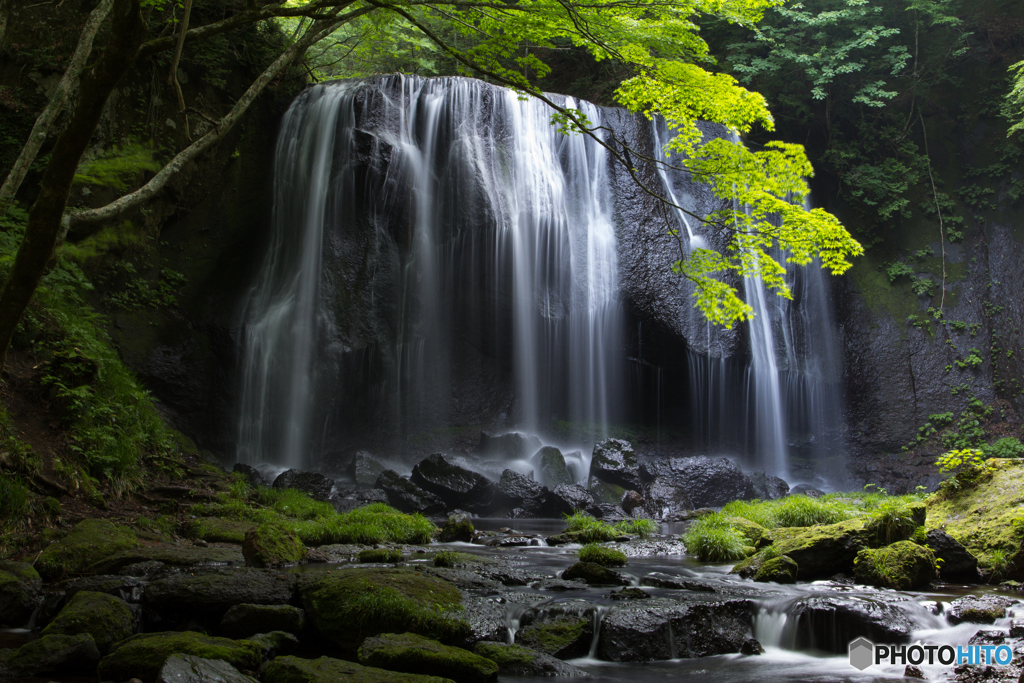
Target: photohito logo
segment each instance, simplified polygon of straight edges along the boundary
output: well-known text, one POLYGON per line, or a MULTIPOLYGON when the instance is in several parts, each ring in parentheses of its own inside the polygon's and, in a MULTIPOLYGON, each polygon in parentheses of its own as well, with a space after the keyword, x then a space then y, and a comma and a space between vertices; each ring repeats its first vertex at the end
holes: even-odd
POLYGON ((1006 666, 1013 660, 1013 652, 1009 645, 943 645, 917 644, 908 646, 904 645, 877 645, 862 637, 849 643, 849 661, 852 666, 862 671, 874 664, 906 665, 935 664, 949 665, 953 664, 986 665, 1006 666))

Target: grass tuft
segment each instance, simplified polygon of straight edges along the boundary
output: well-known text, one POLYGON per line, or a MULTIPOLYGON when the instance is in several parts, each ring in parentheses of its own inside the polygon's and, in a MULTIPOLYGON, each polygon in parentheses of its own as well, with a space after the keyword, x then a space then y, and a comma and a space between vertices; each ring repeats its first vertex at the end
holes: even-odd
POLYGON ((741 560, 747 555, 745 538, 737 531, 732 528, 727 518, 725 511, 704 516, 695 522, 686 533, 683 538, 688 551, 702 561, 715 562, 741 560))

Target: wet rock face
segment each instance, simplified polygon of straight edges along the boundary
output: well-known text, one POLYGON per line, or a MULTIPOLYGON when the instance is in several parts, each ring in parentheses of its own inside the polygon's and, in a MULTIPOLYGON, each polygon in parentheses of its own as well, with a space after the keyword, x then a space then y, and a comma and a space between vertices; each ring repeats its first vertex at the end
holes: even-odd
POLYGON ((282 631, 301 636, 305 628, 305 614, 302 609, 288 605, 270 605, 240 604, 232 607, 226 612, 220 624, 220 631, 224 636, 236 639, 243 639, 259 633, 268 633, 274 631, 282 631))
POLYGON ((516 643, 547 654, 559 659, 572 659, 585 656, 589 653, 593 635, 593 629, 590 614, 594 608, 584 605, 574 611, 569 607, 564 608, 570 613, 541 614, 533 621, 516 633, 516 643))
POLYGON ((556 487, 560 485, 575 483, 567 468, 565 459, 560 450, 554 447, 549 446, 540 449, 533 458, 542 482, 549 487, 556 487))
POLYGON ((500 674, 504 676, 550 676, 584 678, 591 676, 587 672, 559 660, 547 654, 518 645, 508 645, 502 642, 482 641, 474 645, 473 652, 498 664, 500 674))
POLYGON ((14 628, 19 628, 25 626, 38 606, 42 603, 43 599, 41 584, 37 574, 35 580, 24 580, 15 574, 5 571, 0 571, 0 624, 14 628))
POLYGON ((1018 601, 1003 596, 991 595, 984 596, 966 596, 953 601, 947 606, 946 615, 951 624, 967 623, 990 624, 1006 615, 1006 608, 1018 601))
POLYGON ((490 506, 494 497, 495 487, 486 477, 458 465, 447 456, 437 453, 419 462, 413 469, 410 481, 425 490, 437 496, 450 508, 459 508, 471 511, 486 511, 490 506))
POLYGON ((237 463, 232 467, 232 472, 237 472, 243 474, 246 478, 247 483, 254 488, 261 486, 269 486, 270 484, 257 469, 249 465, 242 463, 237 463))
POLYGON ((563 514, 571 514, 576 510, 583 510, 593 514, 595 506, 595 501, 588 489, 576 484, 556 486, 545 498, 549 511, 556 516, 563 514))
POLYGON ((755 497, 762 500, 776 500, 784 497, 788 495, 790 491, 789 485, 781 478, 774 475, 767 474, 763 471, 755 471, 747 475, 754 490, 755 497))
POLYGON ((474 453, 489 457, 508 460, 528 458, 542 448, 542 442, 535 436, 514 432, 498 435, 493 435, 487 432, 481 432, 480 439, 474 453))
POLYGON ((932 551, 937 559, 943 560, 939 569, 939 577, 945 581, 975 583, 980 579, 977 558, 968 551, 964 546, 940 529, 932 529, 926 533, 926 544, 932 551))
POLYGON ((838 596, 809 598, 799 603, 789 612, 789 617, 795 624, 795 646, 799 649, 819 649, 839 654, 847 653, 850 642, 861 636, 878 643, 908 643, 914 624, 906 612, 900 608, 898 602, 886 602, 838 596))
POLYGON ((45 635, 20 647, 7 661, 7 667, 17 674, 28 676, 46 674, 77 674, 94 671, 100 658, 100 653, 92 636, 86 633, 74 635, 45 635))
POLYGON ((506 469, 502 473, 501 477, 497 485, 494 501, 494 508, 521 509, 526 517, 539 516, 544 506, 547 489, 537 482, 514 470, 506 469))
POLYGON ((610 484, 614 484, 629 489, 636 490, 641 487, 640 468, 639 463, 632 445, 628 442, 618 439, 607 439, 594 446, 590 469, 590 477, 610 484))
POLYGON ((230 569, 210 569, 200 572, 174 575, 151 582, 147 587, 144 597, 145 605, 166 618, 206 615, 219 618, 232 606, 242 604, 282 605, 293 602, 296 592, 296 575, 273 570, 238 567, 230 569))
POLYGON ((236 668, 220 660, 184 655, 173 655, 166 661, 156 679, 156 683, 256 683, 256 680, 239 672, 236 668))
POLYGON ((384 472, 386 468, 377 461, 370 452, 360 451, 355 454, 352 462, 347 469, 348 474, 353 478, 358 486, 369 487, 374 486, 380 474, 384 472))
POLYGON ((293 469, 282 472, 274 481, 272 486, 276 489, 298 489, 318 501, 327 501, 330 497, 334 485, 334 481, 317 472, 308 472, 293 469))
POLYGON ((682 509, 693 509, 707 507, 720 507, 733 500, 750 500, 758 496, 751 481, 734 462, 725 458, 712 458, 704 456, 686 458, 674 458, 644 463, 644 472, 652 481, 645 493, 645 498, 654 502, 653 508, 676 513, 682 509))
POLYGON ((388 504, 402 512, 409 513, 420 512, 426 515, 434 515, 447 511, 447 506, 438 496, 422 489, 408 479, 402 477, 392 470, 386 470, 378 476, 374 487, 383 491, 386 496, 388 504))
POLYGON ((497 679, 499 668, 493 661, 464 649, 444 645, 436 641, 411 633, 398 634, 384 634, 366 639, 359 648, 358 656, 361 665, 414 674, 439 674, 458 683, 487 683, 497 679))

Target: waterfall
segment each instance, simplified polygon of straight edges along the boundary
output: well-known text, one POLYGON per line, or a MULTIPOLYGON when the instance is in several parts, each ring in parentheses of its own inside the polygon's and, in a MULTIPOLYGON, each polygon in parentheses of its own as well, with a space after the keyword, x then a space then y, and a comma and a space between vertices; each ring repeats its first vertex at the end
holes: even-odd
MULTIPOLYGON (((591 427, 598 438, 621 413, 622 321, 608 153, 590 136, 561 134, 550 122, 551 109, 535 99, 520 100, 514 92, 464 78, 425 79, 395 76, 366 81, 321 84, 305 91, 286 113, 277 148, 272 243, 245 309, 238 460, 300 466, 357 443, 370 432, 378 439, 413 439, 456 422, 478 419, 486 407, 526 431, 545 434, 558 419, 591 427), (366 233, 373 234, 372 263, 356 263, 349 247, 366 233), (507 373, 515 392, 508 402, 494 388, 507 373), (358 386, 373 402, 357 406, 345 402, 358 386)), ((563 97, 564 106, 579 108, 594 125, 601 125, 601 109, 563 97)))

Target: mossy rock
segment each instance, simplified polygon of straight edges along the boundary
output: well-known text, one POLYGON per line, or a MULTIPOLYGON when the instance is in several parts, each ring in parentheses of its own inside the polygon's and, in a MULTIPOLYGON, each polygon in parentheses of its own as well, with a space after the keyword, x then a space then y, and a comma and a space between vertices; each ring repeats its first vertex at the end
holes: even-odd
POLYGON ((741 517, 729 517, 728 521, 733 529, 743 536, 749 546, 758 548, 765 544, 762 540, 766 532, 765 528, 761 525, 741 517))
POLYGON ((627 556, 622 552, 608 547, 595 544, 589 544, 580 549, 578 554, 581 562, 587 562, 597 564, 606 567, 619 567, 627 565, 627 556))
POLYGON ((624 487, 614 484, 608 483, 596 478, 593 478, 589 489, 596 502, 605 504, 620 505, 627 491, 624 487))
POLYGON ((515 634, 516 643, 560 659, 570 659, 588 655, 593 634, 592 626, 589 620, 570 615, 563 615, 545 621, 532 623, 521 629, 515 634))
POLYGON ((473 565, 492 564, 494 561, 489 558, 458 551, 441 551, 434 556, 433 563, 435 567, 443 567, 448 568, 460 565, 473 565))
POLYGON ((100 661, 98 671, 100 680, 124 681, 135 677, 147 683, 155 680, 165 661, 174 653, 224 661, 238 669, 255 670, 262 662, 262 651, 259 644, 244 640, 235 641, 225 638, 213 637, 194 632, 161 632, 135 635, 115 645, 109 654, 100 661))
POLYGON ((629 585, 631 582, 620 574, 596 563, 580 561, 570 567, 561 575, 564 580, 582 580, 591 585, 629 585))
POLYGON ((435 673, 460 683, 485 683, 496 679, 499 671, 498 665, 490 660, 463 649, 446 645, 413 633, 398 634, 384 634, 366 639, 359 648, 358 655, 361 664, 399 672, 418 674, 435 673))
POLYGON ((262 683, 337 683, 341 680, 345 683, 455 683, 449 679, 431 676, 394 672, 361 665, 353 662, 323 657, 313 660, 290 656, 276 657, 270 662, 263 674, 262 683))
POLYGON ((392 548, 370 548, 359 551, 357 556, 360 563, 381 563, 394 564, 401 563, 404 558, 401 550, 392 548))
POLYGON ((1015 602, 1012 598, 991 594, 978 596, 969 595, 959 598, 948 604, 946 611, 946 616, 950 623, 955 624, 967 623, 984 624, 992 624, 998 619, 1004 618, 1007 613, 1007 608, 1015 602))
POLYGON ((273 605, 241 604, 230 607, 220 622, 220 634, 230 638, 245 638, 258 634, 280 631, 300 635, 304 632, 306 623, 305 613, 302 609, 288 605, 273 605))
POLYGON ((865 528, 868 542, 874 547, 882 547, 900 541, 910 540, 916 529, 922 528, 926 520, 926 505, 920 501, 903 505, 895 515, 880 514, 866 523, 865 528))
POLYGON ((106 654, 112 645, 131 636, 135 629, 135 619, 132 611, 124 601, 111 595, 89 591, 80 591, 73 596, 56 617, 42 632, 43 635, 75 635, 87 632, 92 636, 101 654, 106 654))
MULTIPOLYGON (((839 573, 852 573, 854 561, 859 551, 868 547, 868 534, 865 529, 863 519, 850 519, 836 524, 774 529, 767 532, 778 555, 786 555, 798 564, 798 580, 813 580, 831 577, 839 573)), ((741 562, 732 571, 741 575, 753 565, 759 566, 761 560, 755 555, 746 562, 741 562)))
POLYGON ((115 574, 125 567, 144 562, 158 562, 175 567, 190 567, 220 565, 245 565, 245 560, 241 550, 232 548, 214 548, 163 546, 148 547, 121 552, 97 562, 89 568, 89 573, 108 574, 115 574))
POLYGON ((245 534, 242 550, 246 565, 259 568, 271 567, 297 563, 304 559, 307 551, 305 546, 295 533, 274 524, 261 524, 245 534))
POLYGON ((35 581, 26 581, 16 574, 5 571, 0 571, 0 624, 19 629, 27 624, 36 608, 41 604, 43 597, 37 575, 35 581))
POLYGON ((0 572, 5 572, 14 575, 21 582, 33 584, 38 584, 42 581, 41 577, 32 564, 25 562, 15 562, 0 562, 0 572))
POLYGON ((546 654, 519 645, 485 641, 474 644, 473 652, 498 664, 500 676, 528 676, 589 677, 587 673, 546 654))
POLYGON ((298 648, 300 644, 299 638, 294 634, 284 631, 271 631, 251 635, 246 639, 259 645, 263 653, 264 660, 272 659, 277 656, 290 654, 298 648))
POLYGON ((203 540, 208 542, 242 544, 247 533, 255 528, 254 524, 246 521, 225 519, 216 517, 205 517, 190 520, 183 525, 182 531, 185 538, 203 540))
POLYGON ((765 582, 773 582, 783 584, 790 584, 795 582, 798 574, 798 566, 796 562, 787 556, 779 556, 767 560, 762 563, 754 576, 754 581, 765 582))
POLYGON ((51 673, 62 673, 87 676, 93 673, 100 658, 100 653, 91 635, 84 633, 75 635, 63 635, 53 634, 45 635, 20 647, 7 661, 7 666, 14 672, 24 675, 51 673))
POLYGON ((68 573, 82 573, 98 562, 120 552, 138 547, 139 541, 132 530, 101 519, 86 519, 78 524, 62 539, 48 546, 39 556, 35 565, 40 574, 47 579, 54 579, 68 573))
POLYGON ((900 590, 912 590, 926 588, 937 577, 935 557, 930 549, 910 541, 900 541, 883 548, 862 550, 857 556, 855 562, 855 577, 858 582, 879 587, 900 590))
POLYGON ((448 643, 461 641, 469 632, 469 625, 457 614, 462 611, 460 591, 449 582, 408 569, 394 568, 355 568, 305 580, 299 585, 307 617, 322 637, 353 653, 364 638, 384 633, 416 633, 448 643))
POLYGON ((472 542, 475 533, 475 529, 468 514, 461 513, 450 515, 442 526, 438 534, 438 541, 445 543, 460 541, 463 542, 472 542))

